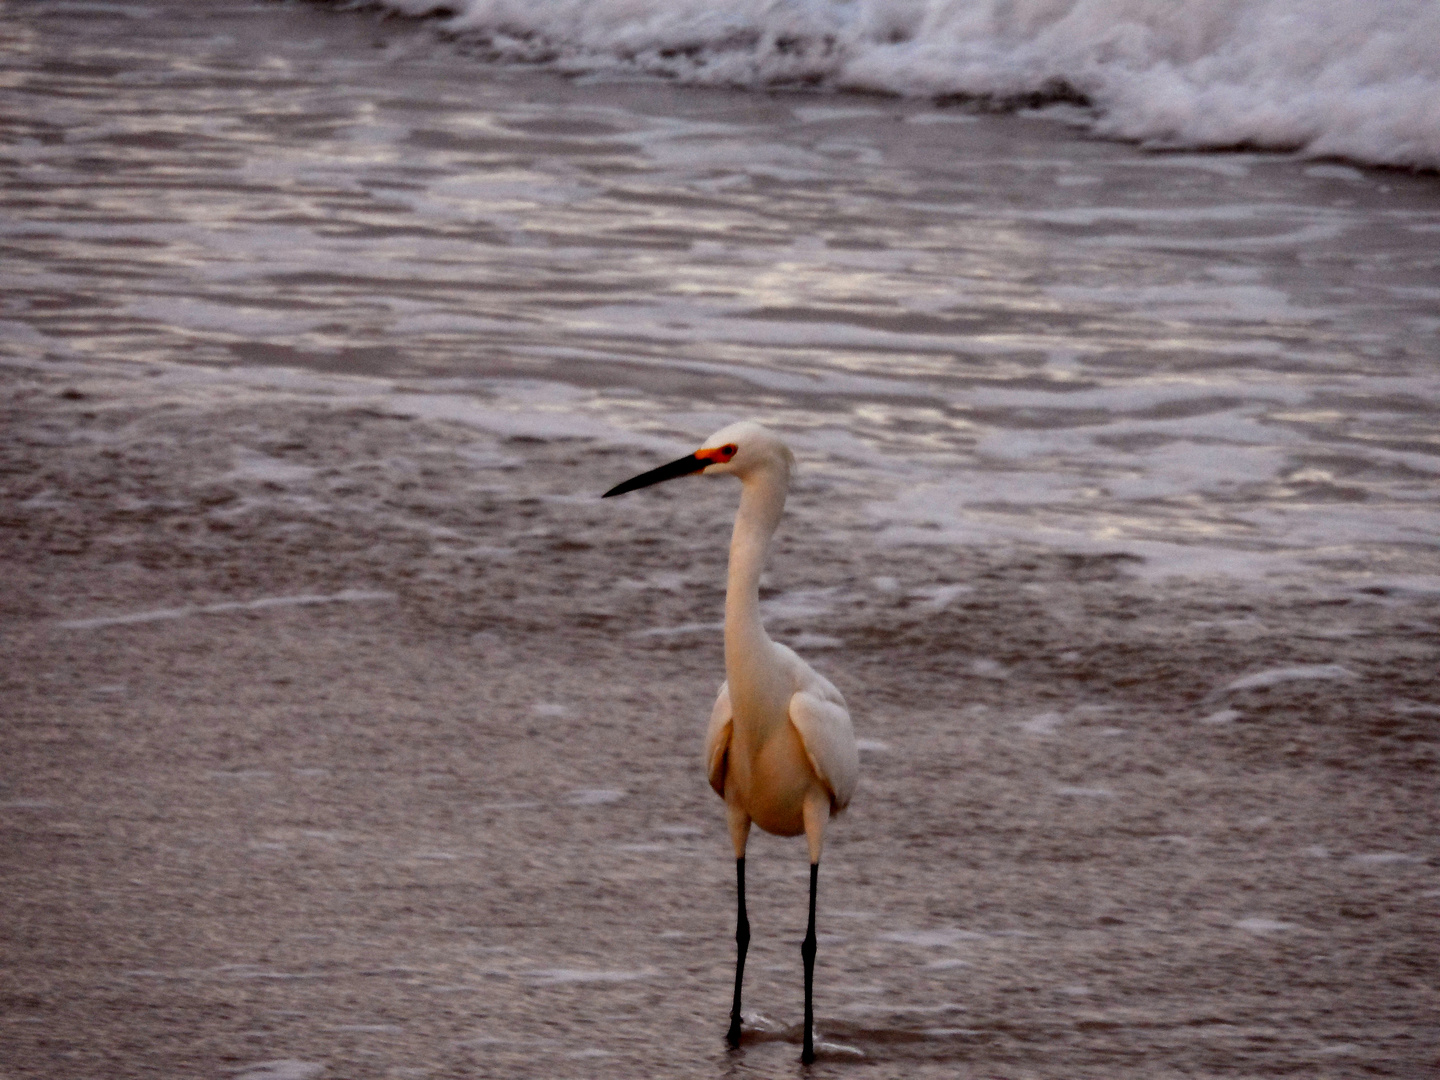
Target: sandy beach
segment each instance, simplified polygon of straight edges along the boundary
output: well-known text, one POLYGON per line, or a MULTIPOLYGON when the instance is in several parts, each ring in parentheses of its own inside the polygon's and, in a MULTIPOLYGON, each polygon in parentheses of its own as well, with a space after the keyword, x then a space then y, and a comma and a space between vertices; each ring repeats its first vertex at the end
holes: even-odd
POLYGON ((0 16, 15 68, 0 88, 0 410, 0 1080, 763 1077, 1006 1078, 1432 1077, 1440 1066, 1440 657, 1434 177, 1254 151, 1153 153, 1096 138, 1069 115, 988 114, 902 98, 687 88, 645 79, 499 68, 421 24, 289 3, 11 4, 0 16), (768 627, 845 692, 862 746, 860 791, 830 832, 820 879, 816 1065, 798 1066, 807 864, 802 841, 752 838, 746 1039, 725 1050, 734 943, 733 857, 699 744, 723 667, 720 627, 734 485, 696 479, 601 502, 610 485, 690 450, 724 421, 753 414, 792 441, 800 466, 761 592, 768 627))
MULTIPOLYGON (((719 482, 600 504, 600 487, 660 458, 578 439, 518 437, 408 415, 404 385, 284 372, 53 365, 5 368, 4 955, 6 1076, 617 1076, 790 1073, 798 1005, 805 860, 797 844, 760 836, 752 848, 751 1006, 766 1019, 735 1057, 721 1046, 732 944, 730 859, 719 807, 698 769, 697 740, 722 668, 717 622, 731 491, 719 482)), ((1137 583, 1119 562, 1033 552, 939 558, 931 548, 836 549, 825 542, 825 501, 800 487, 778 544, 768 592, 793 599, 860 582, 865 597, 817 618, 798 605, 771 618, 772 631, 808 650, 854 703, 865 771, 860 796, 834 831, 823 873, 818 1023, 827 1042, 817 1076, 1426 1075, 1435 1062, 1436 765, 1435 598, 1382 593, 1341 602, 1305 593, 1137 583)))

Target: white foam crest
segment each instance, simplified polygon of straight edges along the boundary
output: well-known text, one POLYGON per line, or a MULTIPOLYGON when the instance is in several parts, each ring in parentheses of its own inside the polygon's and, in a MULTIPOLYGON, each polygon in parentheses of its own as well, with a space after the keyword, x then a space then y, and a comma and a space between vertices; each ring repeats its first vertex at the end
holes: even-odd
POLYGON ((1348 861, 1355 864, 1369 866, 1382 866, 1389 865, 1419 863, 1424 861, 1421 857, 1411 854, 1395 852, 1374 852, 1357 854, 1350 856, 1348 861))
POLYGON ((502 60, 545 63, 570 72, 636 70, 701 84, 757 87, 801 83, 929 97, 957 96, 1022 105, 1055 100, 1087 101, 1094 107, 1089 121, 1103 134, 1169 146, 1298 148, 1313 155, 1392 165, 1440 166, 1440 7, 1429 0, 1216 0, 1198 5, 1160 0, 855 0, 555 0, 541 5, 518 0, 384 0, 388 7, 411 14, 451 14, 446 29, 466 35, 502 60))
POLYGON ((247 601, 229 601, 203 605, 151 610, 113 615, 61 621, 58 626, 64 629, 90 629, 109 626, 135 624, 183 618, 200 615, 263 610, 275 608, 341 603, 364 603, 394 600, 394 593, 369 590, 350 589, 332 594, 308 594, 260 598, 247 601))
POLYGON ((313 1080, 325 1072, 325 1064, 295 1059, 278 1059, 251 1064, 230 1070, 236 1076, 236 1080, 313 1080))
POLYGON ((984 940, 986 935, 979 932, 956 928, 938 928, 927 930, 910 930, 885 932, 877 936, 879 940, 909 945, 922 948, 949 947, 963 941, 984 940))
POLYGON ((654 969, 649 968, 630 970, 607 970, 560 968, 530 970, 522 974, 543 984, 588 983, 620 983, 648 979, 658 974, 654 969))
POLYGON ((1343 665, 1333 664, 1299 665, 1269 669, 1234 680, 1224 688, 1229 691, 1262 688, 1267 688, 1285 682, 1301 680, 1329 680, 1352 681, 1358 677, 1343 665))
POLYGON ((1280 932, 1295 928, 1295 924, 1288 922, 1262 917, 1251 917, 1238 920, 1234 923, 1236 927, 1250 933, 1258 935, 1280 932))
POLYGON ((1016 727, 1028 734, 1037 735, 1049 735, 1055 733, 1064 722, 1064 718, 1060 713, 1051 711, 1039 714, 1028 720, 1015 723, 1016 727))
POLYGON ((567 804, 578 806, 595 806, 604 805, 619 801, 625 796, 625 792, 612 789, 581 789, 570 792, 566 799, 567 804))

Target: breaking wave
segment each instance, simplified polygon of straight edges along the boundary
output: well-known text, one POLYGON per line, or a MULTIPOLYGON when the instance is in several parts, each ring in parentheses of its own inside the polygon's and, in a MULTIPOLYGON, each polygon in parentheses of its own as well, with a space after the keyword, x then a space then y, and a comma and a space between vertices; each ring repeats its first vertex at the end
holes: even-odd
POLYGON ((542 64, 576 74, 628 69, 697 84, 758 88, 800 85, 903 95, 996 108, 1032 107, 1062 102, 1084 107, 1086 120, 1100 134, 1162 147, 1282 149, 1384 165, 1440 168, 1440 4, 1427 0, 1213 0, 1188 4, 1172 0, 381 0, 381 7, 411 16, 430 16, 488 59, 542 64))

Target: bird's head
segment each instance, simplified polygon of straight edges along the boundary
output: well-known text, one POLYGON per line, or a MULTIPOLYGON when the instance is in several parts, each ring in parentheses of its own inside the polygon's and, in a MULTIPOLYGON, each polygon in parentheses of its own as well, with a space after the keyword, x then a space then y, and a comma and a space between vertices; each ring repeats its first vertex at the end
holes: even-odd
POLYGON ((753 474, 766 469, 778 469, 786 480, 794 458, 785 443, 761 425, 752 421, 741 421, 722 428, 707 439, 694 453, 625 481, 606 492, 602 497, 608 498, 682 476, 699 474, 712 475, 733 474, 743 480, 753 474))

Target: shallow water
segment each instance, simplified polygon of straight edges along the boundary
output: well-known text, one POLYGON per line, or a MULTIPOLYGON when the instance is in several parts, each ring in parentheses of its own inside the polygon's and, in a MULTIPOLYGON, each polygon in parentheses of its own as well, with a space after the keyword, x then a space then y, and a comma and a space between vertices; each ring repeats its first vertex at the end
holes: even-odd
POLYGON ((1434 586, 1440 399, 1435 340, 1440 327, 1440 180, 1259 154, 1155 154, 1087 137, 1054 114, 996 116, 867 97, 711 91, 493 69, 415 24, 282 5, 20 4, 5 19, 12 63, 0 100, 4 126, 5 348, 35 355, 228 365, 288 365, 426 380, 441 412, 488 404, 492 422, 682 448, 732 416, 759 415, 789 432, 815 480, 831 484, 894 540, 948 543, 1036 542, 1077 551, 1132 554, 1141 572, 1272 574, 1327 568, 1346 579, 1434 586))
MULTIPOLYGON (((576 477, 633 467, 641 449, 570 439, 488 435, 467 424, 405 420, 428 409, 459 416, 469 398, 269 369, 1 364, 8 438, 0 442, 4 723, 0 725, 0 904, 20 930, 4 937, 8 1069, 17 1077, 415 1077, 795 1076, 807 876, 803 843, 757 833, 749 848, 748 1034, 735 1054, 722 1046, 733 961, 733 867, 721 805, 706 784, 696 749, 724 662, 717 628, 733 485, 694 482, 619 501, 576 496, 576 477)), ((1436 599, 1132 581, 1104 559, 871 543, 815 484, 792 500, 765 589, 770 628, 843 686, 854 710, 863 777, 853 808, 828 832, 820 895, 816 1012, 824 1044, 814 1075, 893 1078, 1304 1075, 1422 1075, 1437 1051, 1431 1004, 1413 981, 1435 961, 1436 599)), ((471 405, 471 419, 538 424, 541 416, 471 405)))
POLYGON ((733 881, 721 811, 697 768, 696 745, 722 665, 717 631, 732 491, 715 484, 600 504, 598 492, 740 415, 783 427, 804 464, 765 592, 769 624, 847 690, 862 743, 863 790, 826 847, 818 1010, 830 1049, 815 1074, 900 1077, 1323 1074, 1328 1067, 1415 1076, 1435 1050, 1415 972, 1434 970, 1434 596, 1359 594, 1436 588, 1440 184, 1429 177, 1255 154, 1155 154, 1089 138, 1058 115, 984 116, 881 98, 727 92, 489 68, 423 26, 295 5, 12 3, 5 11, 2 370, 15 390, 6 464, 4 737, 5 899, 27 936, 7 943, 23 1075, 450 1076, 794 1075, 806 869, 796 844, 758 835, 752 844, 751 1036, 738 1056, 724 1053, 733 881), (1317 580, 1354 596, 1131 581, 1174 572, 1317 580))
POLYGON ((1076 551, 1130 553, 1140 571, 1260 575, 1299 570, 1433 586, 1440 449, 1436 336, 1440 326, 1440 180, 1259 154, 1155 154, 1086 137, 1054 114, 993 116, 867 97, 711 91, 494 69, 415 25, 275 4, 158 5, 14 4, 5 22, 12 62, 4 91, 5 347, 44 355, 208 364, 287 365, 433 381, 423 388, 489 403, 518 423, 604 438, 650 432, 681 448, 733 416, 758 415, 789 431, 806 462, 898 542, 1037 542, 1076 551))

